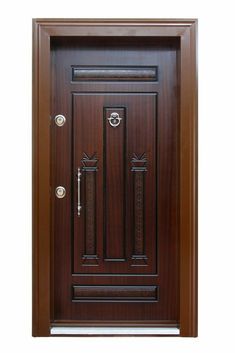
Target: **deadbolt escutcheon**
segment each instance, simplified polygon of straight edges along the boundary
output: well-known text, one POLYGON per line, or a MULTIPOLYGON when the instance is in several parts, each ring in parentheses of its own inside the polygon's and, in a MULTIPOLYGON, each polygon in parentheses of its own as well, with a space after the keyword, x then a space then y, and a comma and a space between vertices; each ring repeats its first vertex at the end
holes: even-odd
POLYGON ((62 186, 58 186, 57 188, 56 186, 55 193, 56 197, 60 199, 65 197, 66 193, 66 189, 62 186))
POLYGON ((54 119, 55 123, 58 127, 61 127, 65 124, 66 120, 65 116, 61 114, 57 115, 56 115, 54 119))

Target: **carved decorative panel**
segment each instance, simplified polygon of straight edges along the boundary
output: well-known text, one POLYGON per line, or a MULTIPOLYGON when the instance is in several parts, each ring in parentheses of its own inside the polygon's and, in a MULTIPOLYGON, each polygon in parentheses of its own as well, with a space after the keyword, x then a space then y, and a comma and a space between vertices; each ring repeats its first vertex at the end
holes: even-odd
POLYGON ((126 144, 126 123, 125 108, 113 106, 115 107, 105 107, 104 110, 104 187, 104 257, 105 261, 116 262, 125 261, 126 253, 126 239, 125 216, 126 211, 125 202, 126 195, 125 188, 126 160, 125 156, 126 144), (111 118, 115 113, 118 117, 111 118))
POLYGON ((147 258, 145 254, 145 173, 147 170, 147 166, 146 168, 147 163, 146 154, 144 153, 140 155, 134 154, 131 162, 132 164, 132 168, 134 183, 133 181, 134 195, 134 220, 133 218, 134 226, 134 240, 133 244, 132 265, 141 266, 147 264, 147 258))
POLYGON ((157 244, 156 229, 157 212, 156 208, 157 202, 156 183, 157 179, 156 168, 156 109, 157 95, 150 93, 131 93, 127 94, 119 92, 106 94, 102 93, 74 93, 74 164, 75 174, 78 167, 81 173, 80 184, 80 199, 81 211, 79 216, 77 212, 77 186, 73 190, 73 203, 75 207, 72 230, 74 243, 73 250, 74 255, 72 260, 73 280, 77 276, 84 281, 87 274, 86 283, 82 282, 74 283, 91 285, 89 279, 92 274, 99 276, 99 284, 105 284, 101 281, 109 275, 124 276, 130 274, 134 276, 146 274, 153 276, 157 275, 157 244))
POLYGON ((84 199, 85 221, 85 253, 83 256, 83 265, 97 265, 98 259, 96 252, 96 173, 98 169, 97 164, 98 161, 95 155, 95 153, 91 156, 85 153, 84 152, 84 156, 81 161, 83 166, 82 169, 82 173, 84 180, 84 199))

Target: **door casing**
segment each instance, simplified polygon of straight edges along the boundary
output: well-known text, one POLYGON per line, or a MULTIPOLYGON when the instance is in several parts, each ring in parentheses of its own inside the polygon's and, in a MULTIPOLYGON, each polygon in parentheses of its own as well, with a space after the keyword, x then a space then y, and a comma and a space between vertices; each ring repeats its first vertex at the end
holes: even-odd
POLYGON ((51 53, 50 42, 53 37, 79 36, 107 37, 118 36, 169 37, 178 38, 180 42, 180 49, 178 53, 179 111, 179 212, 180 225, 179 229, 180 275, 180 336, 186 336, 193 337, 197 336, 197 43, 197 20, 193 19, 98 19, 33 19, 33 26, 33 331, 33 336, 50 336, 51 316, 53 299, 50 291, 51 285, 52 250, 51 245, 50 178, 50 126, 51 120, 50 113, 51 103, 50 99, 51 83, 51 53))

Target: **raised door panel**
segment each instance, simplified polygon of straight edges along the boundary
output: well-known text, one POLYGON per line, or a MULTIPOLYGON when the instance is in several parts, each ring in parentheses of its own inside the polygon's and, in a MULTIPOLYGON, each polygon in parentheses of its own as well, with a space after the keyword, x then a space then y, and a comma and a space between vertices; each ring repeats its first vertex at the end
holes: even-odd
POLYGON ((73 219, 74 223, 73 242, 73 270, 75 274, 94 273, 141 273, 156 274, 157 255, 156 238, 156 179, 157 158, 156 147, 157 121, 156 111, 157 95, 152 93, 140 94, 128 94, 73 94, 73 175, 75 187, 73 192, 74 206, 73 219), (81 208, 80 215, 77 211, 79 193, 80 194, 81 208), (111 117, 113 113, 118 114, 116 119, 111 117), (82 173, 78 182, 78 172, 82 173))

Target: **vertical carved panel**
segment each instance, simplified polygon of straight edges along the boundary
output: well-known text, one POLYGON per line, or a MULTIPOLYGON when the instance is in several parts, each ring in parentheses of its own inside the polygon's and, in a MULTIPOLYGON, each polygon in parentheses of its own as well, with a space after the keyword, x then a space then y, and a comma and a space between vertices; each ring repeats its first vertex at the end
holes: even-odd
POLYGON ((95 222, 95 174, 92 172, 87 172, 86 175, 85 191, 86 199, 86 203, 85 214, 86 220, 85 225, 86 223, 86 228, 85 235, 86 233, 85 244, 85 251, 87 255, 94 255, 95 253, 95 235, 96 231, 95 222))
POLYGON ((85 253, 83 256, 83 265, 97 265, 98 261, 98 257, 96 253, 96 179, 97 163, 98 161, 94 153, 90 158, 85 152, 82 161, 82 166, 83 164, 82 170, 84 177, 84 198, 85 220, 85 253))
POLYGON ((142 255, 144 252, 144 198, 144 177, 143 173, 137 172, 135 172, 134 177, 134 187, 135 209, 135 234, 134 249, 134 253, 137 255, 142 255))
POLYGON ((132 163, 133 181, 134 206, 134 236, 133 245, 132 266, 142 266, 147 264, 147 258, 145 254, 145 208, 144 210, 145 204, 145 173, 147 170, 147 166, 146 168, 147 160, 145 153, 139 156, 133 153, 132 163))
POLYGON ((124 107, 104 107, 104 183, 105 187, 104 194, 104 257, 105 261, 114 262, 116 263, 125 261, 126 257, 126 243, 125 212, 125 191, 126 159, 126 111, 124 107), (112 114, 118 115, 120 120, 117 118, 112 119, 112 114))

